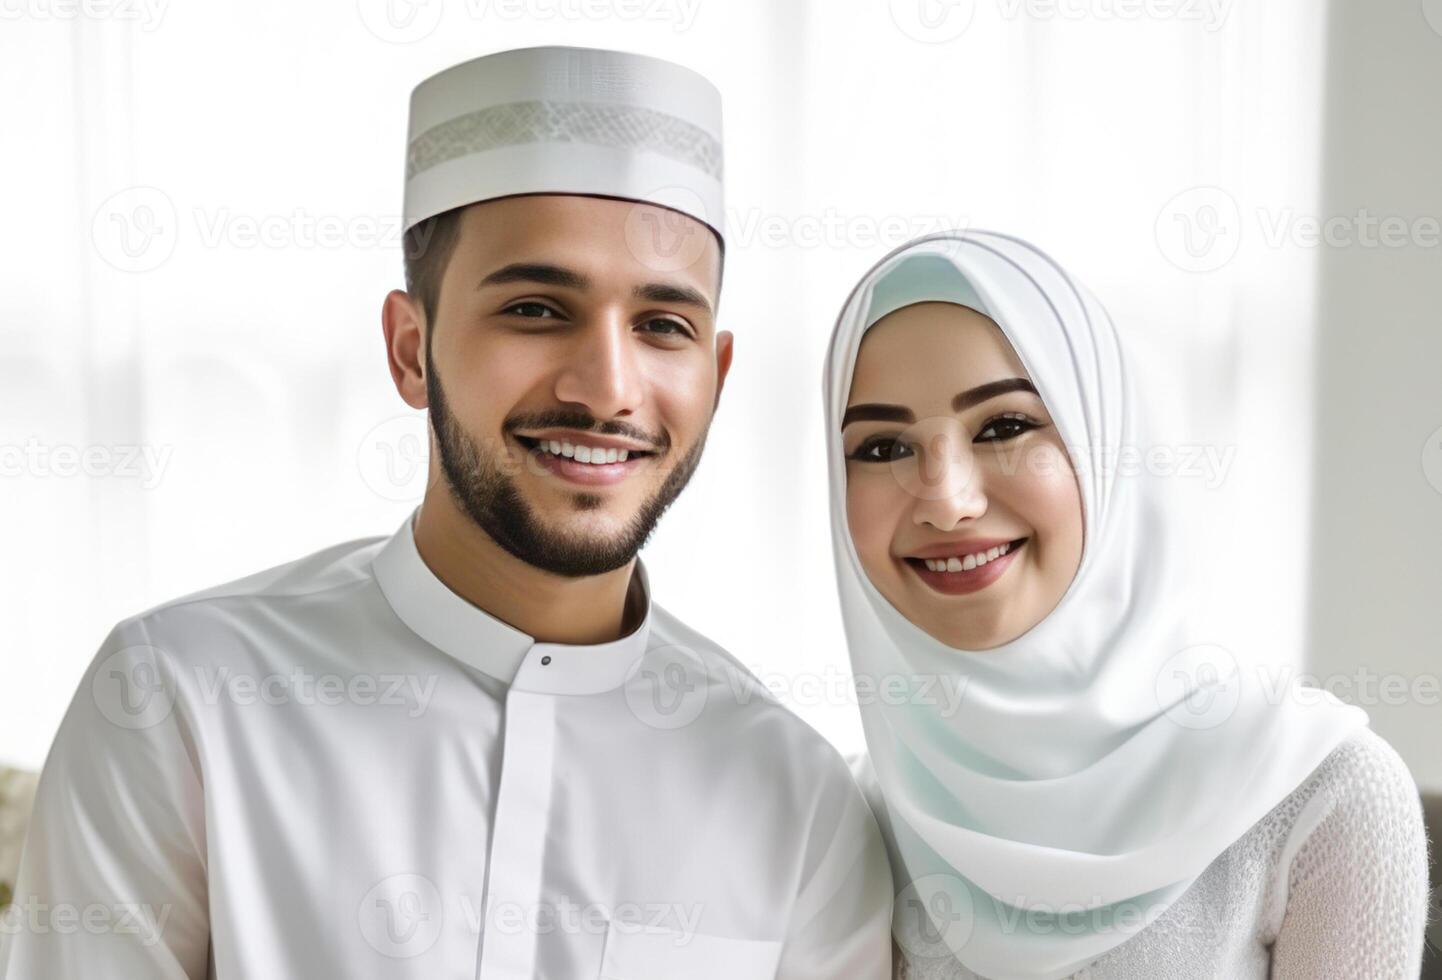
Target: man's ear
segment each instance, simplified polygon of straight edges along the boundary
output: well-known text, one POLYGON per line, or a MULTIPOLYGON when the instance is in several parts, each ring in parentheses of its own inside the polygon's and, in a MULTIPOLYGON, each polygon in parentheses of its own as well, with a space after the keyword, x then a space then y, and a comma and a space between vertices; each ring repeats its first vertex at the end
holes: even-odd
POLYGON ((428 403, 424 371, 424 352, 423 345, 426 341, 424 316, 419 303, 404 290, 391 290, 384 299, 381 316, 389 369, 398 392, 407 405, 417 409, 428 408, 428 403))
POLYGON ((716 336, 717 376, 717 387, 715 399, 713 403, 713 413, 719 405, 722 390, 731 365, 733 354, 733 334, 729 331, 719 331, 716 336))

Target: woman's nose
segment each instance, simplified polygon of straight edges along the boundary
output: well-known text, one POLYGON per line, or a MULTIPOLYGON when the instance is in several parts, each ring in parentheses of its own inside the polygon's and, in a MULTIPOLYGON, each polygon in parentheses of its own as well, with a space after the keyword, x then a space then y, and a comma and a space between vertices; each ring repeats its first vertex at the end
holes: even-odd
POLYGON ((926 439, 918 449, 915 485, 911 490, 914 496, 913 519, 916 524, 929 524, 942 531, 950 531, 965 519, 974 519, 985 513, 987 502, 981 473, 969 443, 949 436, 939 434, 926 439))

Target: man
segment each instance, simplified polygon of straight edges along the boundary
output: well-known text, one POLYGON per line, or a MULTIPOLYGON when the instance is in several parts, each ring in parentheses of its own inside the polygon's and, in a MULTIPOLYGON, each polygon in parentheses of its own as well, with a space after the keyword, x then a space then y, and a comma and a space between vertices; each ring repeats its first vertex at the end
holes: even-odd
POLYGON ((8 977, 283 978, 878 978, 889 977, 892 882, 876 827, 840 756, 720 649, 653 604, 638 550, 693 473, 731 361, 732 335, 714 328, 722 265, 719 96, 701 76, 661 60, 591 49, 539 48, 505 52, 461 64, 422 83, 412 96, 405 213, 408 290, 386 296, 382 320, 391 372, 403 400, 431 415, 430 481, 421 504, 391 537, 357 540, 161 606, 118 623, 91 664, 46 761, 11 918, 8 977))

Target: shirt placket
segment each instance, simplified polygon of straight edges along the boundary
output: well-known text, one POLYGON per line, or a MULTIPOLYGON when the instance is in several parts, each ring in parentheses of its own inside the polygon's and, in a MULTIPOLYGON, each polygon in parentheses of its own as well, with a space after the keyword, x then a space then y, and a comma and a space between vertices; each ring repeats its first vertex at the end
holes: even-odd
POLYGON ((543 874, 554 779, 556 697, 546 693, 511 688, 507 696, 500 783, 495 811, 486 882, 486 912, 483 922, 477 980, 531 980, 536 974, 538 916, 542 915, 543 874))

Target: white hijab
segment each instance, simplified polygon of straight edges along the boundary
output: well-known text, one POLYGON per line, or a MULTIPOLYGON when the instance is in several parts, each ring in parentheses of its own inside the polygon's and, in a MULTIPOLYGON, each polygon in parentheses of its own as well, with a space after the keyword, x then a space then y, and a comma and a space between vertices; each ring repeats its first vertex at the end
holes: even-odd
POLYGON ((1164 480, 1109 467, 1123 447, 1149 447, 1146 410, 1137 404, 1131 365, 1105 309, 1046 254, 1018 239, 988 231, 922 237, 891 253, 867 273, 846 302, 835 330, 824 375, 833 544, 843 618, 855 675, 894 693, 860 698, 866 742, 885 804, 897 889, 897 939, 912 956, 948 955, 992 980, 1056 980, 1082 968, 1150 923, 1184 892, 1206 866, 1295 788, 1368 715, 1321 690, 1277 688, 1187 620, 1188 586, 1205 572, 1179 551, 1181 520, 1164 480), (840 430, 861 337, 885 313, 925 300, 955 301, 991 316, 1009 339, 1057 426, 1079 480, 1086 532, 1080 568, 1057 608, 1022 636, 983 652, 949 648, 901 615, 864 575, 846 522, 846 470, 840 430), (939 677, 964 685, 959 710, 944 712, 934 694, 939 677), (900 698, 885 685, 902 680, 913 696, 900 698))

